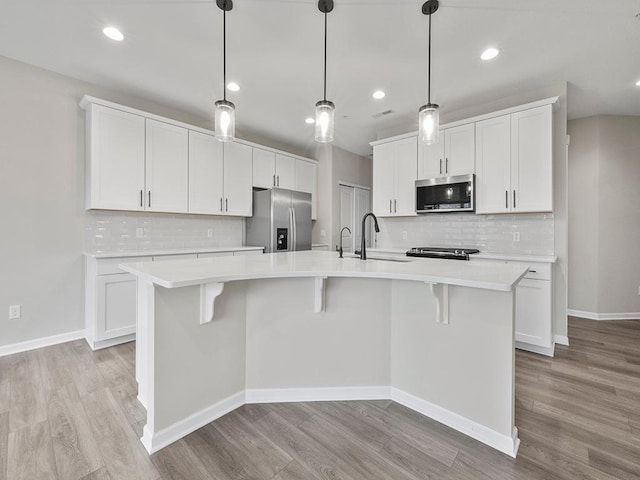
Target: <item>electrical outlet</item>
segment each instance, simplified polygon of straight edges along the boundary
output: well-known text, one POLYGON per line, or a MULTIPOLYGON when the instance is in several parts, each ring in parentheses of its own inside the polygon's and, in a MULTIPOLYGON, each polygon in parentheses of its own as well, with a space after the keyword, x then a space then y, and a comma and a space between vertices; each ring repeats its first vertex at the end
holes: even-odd
POLYGON ((138 227, 137 229, 136 227, 136 238, 143 238, 144 236, 144 229, 142 227, 138 227))
POLYGON ((207 230, 207 237, 209 238, 213 238, 213 228, 212 230, 211 228, 207 230))
POLYGON ((16 319, 20 319, 21 317, 21 305, 11 305, 9 308, 9 319, 11 320, 16 319))
POLYGON ((326 230, 322 229, 320 232, 320 236, 322 237, 326 237, 326 230))
POLYGON ((513 241, 516 242, 520 242, 520 232, 518 231, 514 231, 513 233, 512 231, 513 237, 513 241))
POLYGON ((408 236, 408 232, 406 231, 402 231, 402 238, 403 240, 407 240, 408 236))

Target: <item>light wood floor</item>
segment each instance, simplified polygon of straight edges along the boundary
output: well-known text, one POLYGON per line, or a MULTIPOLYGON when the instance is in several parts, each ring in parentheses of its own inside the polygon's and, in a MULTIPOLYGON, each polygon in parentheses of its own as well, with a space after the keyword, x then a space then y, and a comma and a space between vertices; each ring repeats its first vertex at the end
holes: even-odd
POLYGON ((570 347, 557 347, 554 360, 520 351, 516 356, 516 421, 522 443, 517 461, 390 401, 255 405, 242 407, 149 457, 139 441, 146 412, 136 401, 133 342, 92 353, 84 340, 0 358, 0 480, 77 479, 293 480, 384 479, 640 479, 640 322, 599 322, 569 318, 570 347))

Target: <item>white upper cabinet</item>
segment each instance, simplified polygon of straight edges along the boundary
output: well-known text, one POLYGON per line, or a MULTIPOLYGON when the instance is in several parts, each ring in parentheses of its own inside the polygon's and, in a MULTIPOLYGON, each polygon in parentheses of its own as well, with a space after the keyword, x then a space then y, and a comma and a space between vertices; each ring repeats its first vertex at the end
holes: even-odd
POLYGON ((538 212, 553 211, 553 154, 552 105, 543 106, 511 114, 511 131, 512 135, 511 156, 511 184, 513 201, 512 208, 513 212, 538 212))
POLYGON ((419 145, 418 177, 422 179, 428 178, 471 174, 475 172, 475 138, 474 123, 458 126, 441 130, 438 143, 431 145, 419 145))
POLYGON ((227 215, 242 216, 252 216, 252 147, 234 142, 226 142, 223 147, 224 155, 224 212, 227 215))
POLYGON ((224 214, 224 201, 223 144, 213 136, 190 130, 189 135, 189 212, 201 214, 224 214))
POLYGON ((145 117, 95 104, 89 104, 87 108, 87 184, 86 209, 144 210, 145 180, 145 117))
POLYGON ((552 174, 553 162, 552 105, 538 107, 482 121, 476 123, 477 141, 476 145, 477 165, 476 192, 476 212, 480 214, 541 212, 552 211, 553 205, 553 181, 552 174))
POLYGON ((418 154, 417 137, 411 137, 374 146, 373 161, 373 211, 378 216, 410 216, 415 215, 415 181, 417 177, 417 158, 418 154))
POLYGON ((295 185, 294 190, 304 192, 311 193, 312 197, 312 219, 317 219, 317 163, 300 160, 296 160, 295 167, 295 185))
POLYGON ((476 213, 505 213, 510 211, 509 194, 511 178, 511 115, 506 115, 482 121, 476 123, 476 213))
POLYGON ((151 211, 162 212, 184 213, 188 212, 188 129, 150 119, 146 119, 146 209, 151 211))
POLYGON ((296 159, 286 155, 276 153, 275 158, 276 156, 276 187, 294 190, 295 188, 295 177, 296 159))
POLYGON ((261 188, 270 188, 276 186, 276 165, 275 154, 274 152, 254 147, 253 150, 253 186, 261 188))

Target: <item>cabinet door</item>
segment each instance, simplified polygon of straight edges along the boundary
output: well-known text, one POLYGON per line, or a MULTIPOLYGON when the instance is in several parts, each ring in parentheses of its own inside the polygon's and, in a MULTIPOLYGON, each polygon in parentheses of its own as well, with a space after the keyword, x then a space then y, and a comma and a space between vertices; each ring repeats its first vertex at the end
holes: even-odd
POLYGON ((117 274, 115 275, 103 275, 96 277, 96 305, 97 309, 96 342, 130 334, 136 333, 137 299, 137 288, 136 277, 131 274, 117 274))
POLYGON ((213 136, 189 130, 189 212, 203 214, 222 214, 224 198, 223 185, 223 150, 222 143, 213 136))
POLYGON ((395 171, 394 150, 395 152, 394 143, 388 143, 373 147, 373 185, 372 198, 373 212, 378 216, 384 217, 393 215, 394 184, 395 171))
POLYGON ((153 120, 147 118, 146 123, 146 180, 147 192, 145 201, 146 209, 152 211, 183 213, 187 213, 188 209, 188 129, 153 120))
POLYGON ((451 128, 444 130, 445 148, 445 172, 446 176, 462 175, 475 173, 475 125, 473 123, 451 128))
POLYGON ((415 182, 417 178, 417 137, 413 137, 395 142, 395 193, 393 211, 394 215, 403 216, 416 215, 416 195, 415 182))
POLYGON ((144 210, 143 202, 145 175, 145 119, 139 116, 91 103, 88 107, 87 120, 87 174, 89 179, 87 183, 86 208, 122 210, 144 210))
POLYGON ((509 115, 503 116, 482 121, 476 123, 476 213, 480 214, 499 213, 509 212, 511 204, 510 190, 511 120, 509 115))
POLYGON ((431 145, 426 145, 418 143, 418 178, 423 179, 443 176, 445 167, 444 143, 444 132, 441 131, 438 143, 431 145))
POLYGON ((535 280, 523 279, 518 286, 516 290, 516 304, 515 339, 518 341, 547 348, 552 348, 552 323, 551 282, 544 280, 535 280))
POLYGON ((276 154, 276 186, 281 188, 294 190, 295 186, 295 166, 296 160, 295 158, 280 154, 276 154))
POLYGON ((303 192, 312 193, 312 219, 317 219, 317 164, 313 162, 309 162, 301 160, 296 160, 295 167, 295 183, 294 190, 303 192))
POLYGON ((253 148, 253 186, 261 188, 270 188, 276 186, 276 166, 275 153, 270 151, 264 150, 257 148, 253 148))
POLYGON ((512 129, 512 148, 511 195, 514 200, 513 211, 518 212, 532 212, 553 211, 553 158, 552 105, 544 106, 516 113, 511 115, 512 129))
POLYGON ((225 194, 224 205, 225 214, 237 216, 252 216, 252 147, 238 143, 226 142, 223 147, 224 151, 224 190, 225 194))

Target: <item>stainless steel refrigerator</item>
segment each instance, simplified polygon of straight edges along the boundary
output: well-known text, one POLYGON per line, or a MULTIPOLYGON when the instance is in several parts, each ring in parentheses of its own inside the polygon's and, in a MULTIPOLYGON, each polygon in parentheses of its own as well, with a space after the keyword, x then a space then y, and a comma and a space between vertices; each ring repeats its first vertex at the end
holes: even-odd
POLYGON ((311 211, 311 194, 278 188, 253 192, 253 216, 246 221, 246 244, 253 246, 265 246, 265 253, 307 250, 311 250, 311 232, 312 228, 311 211))

